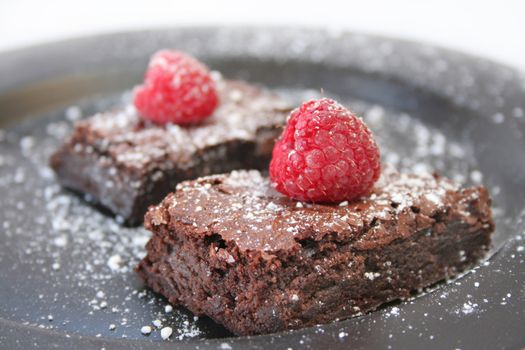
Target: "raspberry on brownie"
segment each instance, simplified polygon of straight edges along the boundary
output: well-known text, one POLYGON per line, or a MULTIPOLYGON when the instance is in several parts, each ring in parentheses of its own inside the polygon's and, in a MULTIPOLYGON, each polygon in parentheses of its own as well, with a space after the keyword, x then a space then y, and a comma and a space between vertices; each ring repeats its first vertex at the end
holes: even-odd
POLYGON ((378 147, 370 131, 361 119, 333 100, 325 98, 306 102, 292 112, 280 138, 275 145, 270 166, 270 176, 277 190, 295 199, 317 202, 334 202, 354 199, 367 193, 380 175, 380 156, 378 147))
POLYGON ((135 89, 134 104, 143 117, 154 122, 163 123, 189 124, 199 122, 210 116, 218 104, 218 98, 214 82, 210 73, 206 67, 195 59, 184 53, 176 51, 162 50, 153 55, 146 73, 144 84, 135 89))
POLYGON ((298 202, 275 191, 269 180, 256 171, 235 171, 229 174, 212 176, 178 184, 177 190, 147 212, 144 225, 154 234, 147 246, 147 255, 136 269, 151 288, 164 296, 172 303, 180 303, 198 315, 207 315, 236 334, 260 334, 324 323, 372 310, 386 302, 409 297, 413 291, 429 286, 471 267, 482 258, 489 246, 494 228, 488 193, 484 187, 462 188, 446 178, 429 175, 400 174, 387 166, 369 195, 350 202, 319 204, 298 202))
POLYGON ((128 224, 140 224, 149 205, 159 203, 180 181, 210 174, 244 168, 267 169, 275 139, 279 134, 290 109, 286 103, 276 95, 243 82, 224 80, 217 73, 213 81, 206 68, 195 60, 181 53, 161 51, 152 60, 144 84, 135 91, 135 103, 140 112, 131 105, 124 109, 99 114, 77 123, 72 134, 51 158, 50 162, 61 184, 79 193, 86 194, 96 202, 120 217, 128 224))

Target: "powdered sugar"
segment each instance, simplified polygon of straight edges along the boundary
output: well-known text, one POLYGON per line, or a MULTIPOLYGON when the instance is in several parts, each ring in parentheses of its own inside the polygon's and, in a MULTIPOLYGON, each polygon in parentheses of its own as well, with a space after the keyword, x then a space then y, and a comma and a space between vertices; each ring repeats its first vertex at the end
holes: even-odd
MULTIPOLYGON (((48 174, 48 157, 71 128, 70 120, 77 120, 70 115, 80 112, 80 107, 68 110, 65 120, 46 122, 42 128, 30 128, 32 135, 28 136, 27 131, 7 133, 0 149, 0 155, 12 166, 16 160, 17 171, 13 175, 9 170, 0 168, 0 189, 3 193, 17 183, 17 189, 9 192, 13 202, 4 206, 1 219, 2 230, 0 234, 4 247, 0 256, 1 266, 14 266, 24 272, 24 278, 39 284, 38 289, 9 285, 13 299, 2 307, 2 316, 27 325, 57 329, 68 334, 74 333, 120 337, 142 337, 141 327, 157 318, 173 330, 172 338, 180 339, 200 336, 202 332, 192 316, 181 310, 166 313, 159 298, 143 288, 133 271, 138 261, 144 254, 144 246, 150 234, 141 228, 126 228, 117 224, 113 218, 105 216, 70 193, 61 189, 53 177, 48 174), (85 332, 84 322, 91 322, 94 326, 85 332), (45 323, 38 317, 33 317, 34 313, 44 314, 45 323), (17 305, 27 305, 28 309, 10 308, 17 305)), ((19 272, 12 270, 2 274, 6 278, 14 278, 19 272)), ((153 331, 149 338, 161 339, 160 333, 153 331)))
MULTIPOLYGON (((449 180, 426 174, 420 175, 399 173, 390 166, 385 165, 382 175, 369 197, 364 197, 357 201, 324 205, 305 203, 298 206, 295 201, 275 191, 268 178, 264 177, 257 171, 233 171, 228 176, 216 175, 182 183, 177 186, 178 191, 151 214, 153 218, 166 216, 184 218, 184 223, 193 225, 197 229, 213 227, 213 231, 227 241, 233 241, 240 250, 263 250, 269 253, 296 246, 307 232, 314 232, 317 240, 327 235, 335 233, 340 241, 345 241, 357 235, 363 240, 392 219, 396 222, 409 218, 414 209, 426 216, 431 217, 453 205, 457 207, 456 212, 464 216, 464 220, 471 216, 466 201, 476 200, 474 191, 472 198, 465 198, 465 204, 455 203, 459 185, 449 180), (372 227, 366 234, 360 231, 365 227, 372 227)), ((400 229, 389 233, 389 240, 403 237, 400 229)), ((372 281, 378 277, 375 272, 369 272, 364 276, 372 281)), ((417 228, 419 230, 429 228, 428 224, 417 228)), ((152 222, 156 225, 157 219, 152 222)))
MULTIPOLYGON (((133 106, 125 99, 125 105, 111 112, 97 114, 88 122, 81 122, 84 127, 91 128, 94 133, 92 143, 97 145, 99 152, 107 154, 126 166, 139 168, 151 164, 155 166, 161 164, 165 167, 172 167, 179 164, 183 167, 191 158, 196 150, 215 146, 230 140, 244 140, 253 139, 257 133, 263 129, 282 124, 286 116, 284 112, 289 108, 287 103, 272 94, 238 82, 231 82, 220 79, 216 81, 221 98, 221 102, 215 113, 201 125, 194 127, 183 127, 173 124, 161 126, 142 120, 133 106)), ((78 144, 78 152, 86 151, 83 144, 78 144)))
MULTIPOLYGON (((5 204, 2 214, 2 242, 10 254, 0 256, 5 266, 13 266, 23 270, 28 280, 37 281, 43 285, 38 291, 14 286, 4 286, 12 291, 13 304, 3 304, 3 315, 17 322, 57 329, 64 332, 96 335, 101 333, 105 337, 144 337, 140 331, 144 325, 151 325, 153 320, 160 319, 163 326, 173 328, 171 339, 216 336, 191 315, 176 307, 169 313, 164 312, 166 301, 143 289, 132 269, 144 254, 144 245, 150 234, 141 228, 124 228, 71 194, 61 189, 49 175, 48 156, 72 129, 68 118, 56 117, 39 127, 1 133, 4 139, 0 153, 3 164, 0 168, 0 189, 12 195, 12 201, 5 204), (10 308, 15 305, 28 304, 32 311, 10 308), (93 328, 84 329, 82 319, 93 321, 93 328), (52 323, 47 320, 47 315, 53 315, 52 323)), ((421 124, 423 128, 413 129, 419 122, 407 114, 400 114, 387 108, 350 99, 346 104, 365 117, 380 142, 384 160, 405 171, 438 169, 450 176, 468 180, 475 167, 469 148, 446 138, 445 147, 441 138, 430 136, 439 131, 421 124), (413 132, 421 133, 422 137, 406 138, 413 132)), ((257 222, 258 212, 283 213, 283 204, 273 200, 271 206, 253 198, 247 204, 252 210, 242 213, 254 220, 252 229, 265 229, 269 225, 257 222)), ((248 177, 236 171, 231 184, 250 186, 262 196, 268 191, 264 178, 252 171, 248 177)), ((350 212, 334 216, 330 224, 357 227, 363 223, 350 212)), ((282 217, 289 224, 287 234, 296 235, 300 226, 304 223, 301 216, 290 215, 282 217)), ((422 183, 409 179, 400 180, 397 187, 424 185, 424 181, 435 181, 426 175, 422 183)), ((444 195, 437 190, 424 194, 432 204, 441 201, 444 195)), ((173 126, 169 131, 173 135, 173 143, 182 142, 179 127, 173 126)), ((287 92, 289 97, 313 95, 312 91, 306 92, 297 90, 287 92)), ((387 215, 389 211, 379 210, 370 213, 370 219, 387 215)), ((150 332, 150 339, 161 340, 160 330, 150 332)), ((297 210, 307 210, 311 204, 296 202, 297 210)), ((232 212, 245 207, 243 202, 232 205, 232 212)), ((205 192, 212 186, 204 184, 198 190, 205 192)), ((10 278, 15 278, 12 271, 2 271, 10 278)), ((85 116, 93 112, 79 108, 85 116)), ((97 106, 96 110, 104 110, 112 101, 105 106, 97 106)), ((273 242, 259 242, 271 248, 273 242)), ((143 137, 155 139, 154 133, 143 137)), ((385 207, 391 207, 385 197, 385 207)), ((399 206, 409 206, 409 202, 403 203, 399 206)), ((101 128, 117 127, 105 125, 101 128)), ((334 226, 325 228, 330 231, 334 226)))

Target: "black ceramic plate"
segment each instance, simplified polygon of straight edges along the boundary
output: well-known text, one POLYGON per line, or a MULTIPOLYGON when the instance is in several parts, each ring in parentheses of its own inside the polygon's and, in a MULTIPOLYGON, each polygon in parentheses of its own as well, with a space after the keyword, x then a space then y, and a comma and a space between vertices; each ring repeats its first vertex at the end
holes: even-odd
POLYGON ((364 349, 381 348, 471 349, 520 348, 525 346, 525 239, 525 78, 514 70, 485 60, 425 45, 364 35, 293 29, 200 29, 164 30, 107 35, 62 42, 0 54, 0 210, 0 348, 150 349, 195 348, 203 349, 288 348, 364 349), (226 76, 247 79, 278 90, 288 98, 297 102, 321 94, 335 97, 364 116, 380 141, 384 160, 406 170, 434 169, 467 184, 483 182, 493 195, 497 229, 489 259, 473 271, 415 296, 413 300, 386 306, 370 314, 322 326, 258 337, 235 337, 206 318, 197 319, 183 309, 165 310, 165 300, 146 290, 131 269, 142 254, 147 234, 142 228, 124 228, 56 185, 46 159, 70 130, 73 120, 127 101, 129 88, 139 82, 149 55, 157 49, 171 46, 192 53, 226 76), (157 319, 175 330, 171 339, 163 342, 157 329, 147 338, 139 329, 157 319))

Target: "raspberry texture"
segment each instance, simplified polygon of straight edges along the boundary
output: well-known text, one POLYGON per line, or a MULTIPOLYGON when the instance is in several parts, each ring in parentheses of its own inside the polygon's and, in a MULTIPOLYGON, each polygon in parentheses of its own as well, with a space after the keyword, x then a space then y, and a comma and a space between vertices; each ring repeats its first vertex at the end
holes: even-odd
POLYGON ((218 104, 218 98, 214 82, 206 66, 187 54, 177 51, 161 50, 152 56, 145 77, 144 84, 135 88, 134 103, 136 108, 144 118, 160 124, 166 123, 187 124, 197 123, 211 115, 218 104))
POLYGON ((272 183, 279 192, 298 200, 325 203, 352 200, 368 193, 380 175, 380 155, 378 147, 370 131, 361 119, 333 100, 324 98, 306 102, 292 112, 280 138, 275 144, 269 170, 272 183))

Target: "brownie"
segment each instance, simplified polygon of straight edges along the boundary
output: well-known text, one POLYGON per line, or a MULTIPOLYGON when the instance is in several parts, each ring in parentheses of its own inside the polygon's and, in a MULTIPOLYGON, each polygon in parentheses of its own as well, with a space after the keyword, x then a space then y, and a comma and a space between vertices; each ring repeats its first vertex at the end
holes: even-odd
POLYGON ((267 168, 273 147, 274 140, 279 134, 289 111, 287 104, 276 95, 239 81, 230 81, 217 77, 216 82, 220 103, 213 115, 200 125, 186 127, 170 124, 163 126, 147 122, 140 117, 132 106, 123 109, 95 115, 76 124, 72 135, 51 158, 50 163, 62 185, 86 196, 122 218, 126 223, 131 225, 141 223, 149 205, 156 204, 172 191, 180 181, 210 174, 226 172, 234 169, 247 168, 262 169, 267 168))
POLYGON ((145 226, 154 234, 147 245, 147 255, 136 269, 148 286, 168 299, 170 303, 179 303, 198 315, 206 315, 238 335, 261 334, 331 322, 370 311, 387 302, 408 297, 414 292, 448 278, 471 267, 481 259, 489 247, 494 226, 491 215, 490 199, 484 187, 462 188, 448 179, 433 175, 401 174, 387 167, 370 195, 354 202, 329 205, 300 203, 276 193, 267 179, 257 171, 235 171, 225 175, 216 175, 182 183, 158 205, 150 208, 145 219, 145 226))

